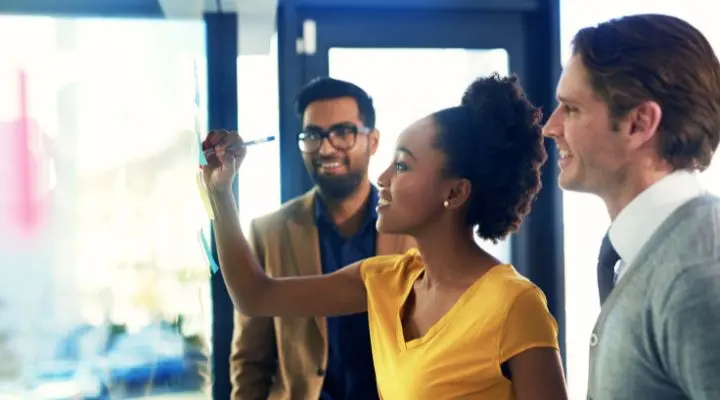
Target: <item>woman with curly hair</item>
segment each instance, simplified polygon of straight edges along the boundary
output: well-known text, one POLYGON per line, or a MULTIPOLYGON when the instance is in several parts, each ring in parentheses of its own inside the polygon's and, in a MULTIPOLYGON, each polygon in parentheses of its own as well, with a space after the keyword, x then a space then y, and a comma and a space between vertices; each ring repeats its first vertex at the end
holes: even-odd
POLYGON ((275 279, 264 274, 241 230, 231 184, 246 152, 241 139, 235 132, 211 132, 207 140, 216 150, 204 172, 215 212, 215 231, 222 275, 235 305, 245 315, 320 318, 368 311, 374 362, 380 396, 389 400, 446 399, 567 399, 558 347, 556 322, 548 311, 544 294, 510 265, 501 263, 477 244, 475 234, 486 240, 497 241, 516 231, 540 188, 540 169, 547 157, 543 145, 539 111, 527 100, 515 77, 503 78, 495 75, 474 81, 466 91, 459 106, 438 111, 412 124, 398 137, 394 160, 380 176, 377 229, 383 233, 411 235, 418 246, 405 254, 369 258, 327 275, 275 279))

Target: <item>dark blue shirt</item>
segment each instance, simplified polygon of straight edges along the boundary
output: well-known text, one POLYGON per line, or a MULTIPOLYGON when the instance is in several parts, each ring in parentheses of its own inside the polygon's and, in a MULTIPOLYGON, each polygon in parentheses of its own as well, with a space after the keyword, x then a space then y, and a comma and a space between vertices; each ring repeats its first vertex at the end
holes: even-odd
MULTIPOLYGON (((345 316, 327 318, 328 338, 328 364, 320 400, 366 400, 378 399, 371 349, 367 312, 345 316)), ((343 237, 328 214, 320 197, 316 195, 315 208, 315 215, 319 238, 322 272, 326 274, 363 259, 374 256, 376 251, 377 189, 372 187, 364 219, 355 235, 351 237, 343 237)))

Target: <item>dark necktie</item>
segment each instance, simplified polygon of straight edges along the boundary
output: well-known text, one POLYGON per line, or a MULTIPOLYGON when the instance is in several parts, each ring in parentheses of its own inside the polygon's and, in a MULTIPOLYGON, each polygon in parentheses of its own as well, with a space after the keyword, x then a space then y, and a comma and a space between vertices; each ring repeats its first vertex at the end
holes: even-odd
POLYGON ((604 237, 602 242, 598 259, 597 272, 598 284, 600 299, 600 304, 602 305, 612 290, 614 285, 615 272, 614 269, 616 263, 621 259, 610 242, 608 234, 607 233, 604 237))

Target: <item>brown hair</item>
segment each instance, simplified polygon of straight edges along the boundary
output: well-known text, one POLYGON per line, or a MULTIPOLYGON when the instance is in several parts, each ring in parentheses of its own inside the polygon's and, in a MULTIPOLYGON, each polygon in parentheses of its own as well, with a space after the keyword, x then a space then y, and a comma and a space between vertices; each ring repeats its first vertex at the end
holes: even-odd
POLYGON ((572 50, 574 55, 579 55, 588 73, 593 90, 607 103, 614 121, 624 116, 643 102, 650 100, 658 103, 662 110, 662 118, 659 125, 659 154, 676 169, 705 170, 709 165, 720 140, 720 64, 710 44, 700 31, 682 19, 670 16, 655 14, 643 14, 623 17, 580 30, 573 39, 572 50))

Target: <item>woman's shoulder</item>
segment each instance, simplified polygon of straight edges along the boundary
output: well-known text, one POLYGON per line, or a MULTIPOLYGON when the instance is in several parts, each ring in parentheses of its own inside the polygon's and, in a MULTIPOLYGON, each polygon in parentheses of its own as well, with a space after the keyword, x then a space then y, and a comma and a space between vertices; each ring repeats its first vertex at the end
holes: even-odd
POLYGON ((380 277, 388 278, 392 276, 400 278, 408 274, 420 270, 421 264, 419 252, 416 248, 411 248, 404 253, 398 254, 376 256, 364 260, 360 265, 360 269, 363 281, 374 280, 380 277))
POLYGON ((510 305, 520 297, 532 293, 544 299, 544 294, 540 288, 527 278, 521 274, 510 264, 503 264, 492 268, 491 277, 487 290, 494 292, 500 297, 504 298, 510 305))

